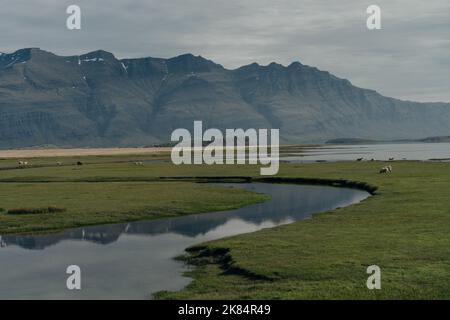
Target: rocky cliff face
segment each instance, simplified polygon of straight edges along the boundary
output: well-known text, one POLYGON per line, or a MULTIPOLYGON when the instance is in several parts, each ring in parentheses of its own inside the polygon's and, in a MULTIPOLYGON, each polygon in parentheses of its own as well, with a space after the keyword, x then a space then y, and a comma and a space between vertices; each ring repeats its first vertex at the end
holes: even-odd
POLYGON ((349 81, 338 78, 328 73, 296 62, 286 67, 273 63, 267 66, 253 64, 230 71, 209 60, 188 54, 169 59, 146 58, 118 60, 110 52, 98 51, 79 56, 62 57, 37 49, 23 49, 11 54, 0 54, 0 148, 10 148, 49 144, 64 146, 137 146, 168 142, 172 131, 178 127, 191 128, 194 120, 203 120, 205 127, 228 128, 279 128, 283 142, 295 143, 306 142, 318 142, 341 137, 355 137, 367 139, 397 139, 447 135, 450 131, 450 104, 431 104, 408 102, 384 97, 373 91, 355 87, 349 81))

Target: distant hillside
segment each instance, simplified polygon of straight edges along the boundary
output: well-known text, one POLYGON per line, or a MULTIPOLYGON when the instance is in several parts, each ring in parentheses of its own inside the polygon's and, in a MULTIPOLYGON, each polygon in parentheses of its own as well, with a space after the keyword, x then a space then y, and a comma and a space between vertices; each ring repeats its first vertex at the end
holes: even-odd
POLYGON ((438 136, 436 137, 430 137, 422 139, 409 139, 387 140, 373 140, 354 138, 342 138, 329 140, 324 143, 328 144, 371 144, 394 143, 416 143, 420 142, 425 143, 443 143, 450 142, 450 136, 438 136))
POLYGON ((438 136, 434 137, 429 137, 418 141, 424 142, 441 143, 446 142, 450 142, 450 136, 438 136))
POLYGON ((339 139, 334 139, 326 141, 325 143, 328 144, 366 144, 377 143, 380 141, 367 139, 351 138, 337 138, 339 139))
POLYGON ((113 54, 101 50, 78 56, 61 57, 39 49, 22 49, 10 54, 0 54, 0 148, 12 148, 39 145, 80 146, 136 146, 168 143, 172 130, 179 127, 192 128, 193 120, 203 120, 206 127, 227 128, 279 128, 283 143, 321 142, 339 137, 358 137, 371 140, 402 139, 446 135, 450 130, 450 104, 409 102, 384 97, 374 91, 359 88, 324 71, 295 62, 286 67, 275 63, 263 67, 255 63, 233 70, 228 70, 210 60, 188 54, 169 59, 147 58, 118 60, 113 54))

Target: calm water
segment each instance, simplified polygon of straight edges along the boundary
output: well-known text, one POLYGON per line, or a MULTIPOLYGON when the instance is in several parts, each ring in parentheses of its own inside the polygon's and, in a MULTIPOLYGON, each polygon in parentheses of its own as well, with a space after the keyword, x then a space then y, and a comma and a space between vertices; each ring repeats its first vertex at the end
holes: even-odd
POLYGON ((179 290, 189 283, 190 279, 181 275, 188 267, 173 258, 184 253, 187 247, 211 240, 254 231, 308 218, 311 214, 328 210, 358 202, 368 197, 368 193, 359 190, 318 186, 269 184, 256 183, 252 184, 227 184, 222 187, 244 188, 251 191, 269 194, 273 199, 264 203, 252 205, 235 210, 167 219, 133 223, 88 227, 69 230, 62 233, 42 236, 0 236, 0 299, 91 299, 146 299, 151 297, 151 293, 163 290, 179 290), (82 291, 70 291, 66 289, 66 267, 74 264, 80 266, 82 271, 82 291))
POLYGON ((281 159, 283 160, 293 162, 337 161, 353 161, 359 158, 363 158, 367 160, 374 159, 384 161, 393 158, 396 160, 415 160, 424 161, 432 159, 443 159, 450 160, 450 143, 408 143, 402 144, 381 144, 359 145, 345 145, 327 146, 310 149, 300 155, 290 155, 281 159))

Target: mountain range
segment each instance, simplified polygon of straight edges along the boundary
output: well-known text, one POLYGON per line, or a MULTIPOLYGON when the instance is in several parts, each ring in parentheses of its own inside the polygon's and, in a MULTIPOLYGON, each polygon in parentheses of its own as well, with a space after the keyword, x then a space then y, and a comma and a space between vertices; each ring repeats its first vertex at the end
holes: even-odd
POLYGON ((296 62, 286 66, 275 63, 264 66, 255 63, 231 70, 200 56, 187 54, 168 59, 156 58, 117 59, 112 53, 100 50, 77 56, 61 56, 36 48, 26 48, 10 54, 0 53, 0 148, 15 148, 48 145, 67 147, 145 146, 169 142, 172 131, 177 128, 192 129, 194 120, 202 120, 204 128, 280 128, 281 143, 315 143, 343 137, 380 140, 395 139, 412 139, 430 136, 444 136, 450 134, 450 103, 420 103, 385 97, 375 91, 360 88, 325 71, 296 62))

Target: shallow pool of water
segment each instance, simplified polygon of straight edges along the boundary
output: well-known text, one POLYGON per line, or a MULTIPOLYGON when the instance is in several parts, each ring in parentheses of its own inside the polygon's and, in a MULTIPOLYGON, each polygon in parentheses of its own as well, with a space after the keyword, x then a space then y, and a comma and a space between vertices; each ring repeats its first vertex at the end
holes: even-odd
POLYGON ((354 161, 359 158, 366 160, 374 159, 384 161, 394 158, 396 160, 413 160, 426 161, 432 159, 443 159, 450 160, 450 143, 393 143, 391 144, 379 144, 357 145, 332 145, 315 148, 307 149, 297 155, 291 154, 285 157, 281 157, 281 160, 292 162, 305 162, 328 161, 332 162, 337 161, 354 161))

